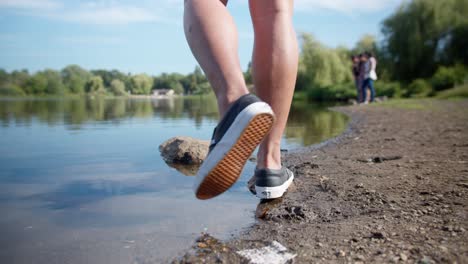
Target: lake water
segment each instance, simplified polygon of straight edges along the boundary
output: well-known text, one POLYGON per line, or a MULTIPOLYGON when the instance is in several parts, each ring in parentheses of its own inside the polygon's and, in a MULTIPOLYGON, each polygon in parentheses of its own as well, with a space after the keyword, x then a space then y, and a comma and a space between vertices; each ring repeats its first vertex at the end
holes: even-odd
MULTIPOLYGON (((131 263, 164 262, 191 246, 195 238, 202 232, 208 232, 218 238, 225 239, 252 224, 258 200, 247 191, 246 183, 252 174, 255 164, 249 161, 239 181, 227 193, 208 201, 195 200, 191 187, 194 178, 167 166, 160 156, 158 145, 171 137, 181 135, 204 139, 209 139, 218 118, 215 99, 208 97, 187 99, 181 98, 153 100, 145 99, 65 99, 61 100, 23 99, 0 100, 0 263, 131 263)), ((318 143, 341 133, 346 127, 347 119, 344 115, 329 111, 322 107, 302 103, 293 105, 282 148, 287 149, 318 143)))

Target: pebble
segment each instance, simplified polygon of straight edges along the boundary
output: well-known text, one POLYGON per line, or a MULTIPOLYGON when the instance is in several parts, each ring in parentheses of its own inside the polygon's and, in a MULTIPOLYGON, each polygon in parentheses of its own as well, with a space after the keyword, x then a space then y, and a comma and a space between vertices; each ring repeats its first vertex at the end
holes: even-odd
POLYGON ((430 264, 434 263, 431 258, 427 256, 423 256, 423 258, 419 260, 419 262, 417 263, 422 264, 430 264))
POLYGON ((200 248, 206 248, 207 246, 208 245, 202 242, 200 242, 196 245, 200 248))
POLYGON ((342 257, 346 256, 346 253, 342 250, 337 251, 335 254, 337 257, 342 257))
POLYGON ((371 237, 371 238, 380 239, 384 239, 385 237, 385 233, 383 232, 372 232, 371 237))
POLYGON ((448 248, 444 246, 440 245, 442 246, 439 246, 439 249, 444 252, 448 252, 448 248))
POLYGON ((407 255, 403 254, 405 253, 400 253, 400 259, 403 261, 407 261, 408 259, 407 255))

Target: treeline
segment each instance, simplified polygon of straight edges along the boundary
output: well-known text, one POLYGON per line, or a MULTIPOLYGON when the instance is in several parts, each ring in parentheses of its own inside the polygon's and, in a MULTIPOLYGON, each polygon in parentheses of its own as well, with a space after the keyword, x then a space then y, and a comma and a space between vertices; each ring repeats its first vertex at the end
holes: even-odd
POLYGON ((88 71, 77 65, 70 65, 59 71, 48 69, 31 74, 26 70, 16 70, 9 73, 0 68, 0 95, 7 96, 38 95, 55 95, 59 96, 68 95, 82 95, 86 94, 95 95, 108 95, 123 96, 132 94, 139 95, 149 95, 153 89, 173 89, 176 94, 203 94, 207 93, 211 90, 207 80, 199 67, 196 67, 192 73, 186 75, 175 73, 168 74, 164 73, 157 76, 152 76, 145 74, 135 74, 135 75, 123 73, 117 70, 94 70, 88 71))
POLYGON ((373 52, 378 60, 377 71, 379 79, 375 84, 378 95, 384 95, 394 97, 422 97, 435 95, 445 90, 458 86, 464 87, 456 90, 458 94, 468 96, 468 86, 463 84, 467 82, 468 72, 468 0, 414 0, 405 2, 391 15, 382 22, 381 30, 383 34, 383 40, 379 42, 372 36, 364 36, 351 50, 344 47, 330 48, 323 45, 309 34, 302 34, 302 47, 296 91, 312 100, 345 100, 356 97, 356 92, 351 73, 351 55, 369 51, 373 52))

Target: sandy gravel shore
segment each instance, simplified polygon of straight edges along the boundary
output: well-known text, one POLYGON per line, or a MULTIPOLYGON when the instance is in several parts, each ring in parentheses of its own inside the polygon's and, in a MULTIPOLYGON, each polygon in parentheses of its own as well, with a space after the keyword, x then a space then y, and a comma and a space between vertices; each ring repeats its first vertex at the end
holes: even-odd
POLYGON ((303 263, 468 263, 468 101, 425 101, 391 101, 383 104, 363 106, 342 107, 335 109, 349 115, 352 119, 347 132, 319 148, 313 147, 285 154, 285 163, 296 175, 295 185, 283 199, 275 202, 260 202, 255 217, 259 218, 256 224, 232 240, 220 241, 208 235, 202 235, 187 254, 176 259, 173 263, 248 263, 248 259, 237 253, 243 249, 260 249, 278 242, 287 249, 280 253, 295 256, 290 262, 303 263))

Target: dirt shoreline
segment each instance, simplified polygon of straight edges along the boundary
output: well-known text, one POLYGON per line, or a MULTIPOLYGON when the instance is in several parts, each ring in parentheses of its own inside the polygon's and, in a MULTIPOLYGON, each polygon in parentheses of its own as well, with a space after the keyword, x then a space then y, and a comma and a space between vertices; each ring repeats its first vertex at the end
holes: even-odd
POLYGON ((285 164, 296 173, 295 185, 282 200, 259 204, 256 214, 259 219, 254 226, 231 240, 222 242, 203 234, 189 252, 173 261, 173 263, 245 263, 249 261, 235 252, 241 250, 265 247, 275 241, 285 246, 288 252, 296 255, 292 262, 301 263, 468 263, 468 166, 468 101, 442 101, 426 100, 377 105, 342 107, 335 108, 351 117, 349 129, 339 137, 318 148, 311 147, 285 154, 285 164))

